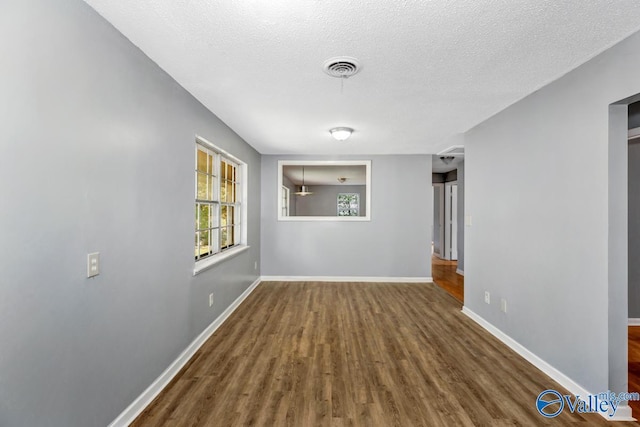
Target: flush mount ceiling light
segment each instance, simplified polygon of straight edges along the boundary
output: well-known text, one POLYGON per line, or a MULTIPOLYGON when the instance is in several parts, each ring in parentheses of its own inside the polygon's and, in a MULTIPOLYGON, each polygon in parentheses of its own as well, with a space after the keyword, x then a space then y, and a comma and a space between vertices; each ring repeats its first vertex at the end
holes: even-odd
POLYGON ((304 170, 304 165, 302 168, 302 185, 298 187, 298 192, 297 190, 294 194, 301 196, 305 196, 313 194, 310 190, 308 186, 305 185, 304 170))
POLYGON ((339 141, 343 141, 349 138, 353 132, 354 131, 352 128, 346 127, 337 127, 330 130, 330 133, 333 138, 339 141))
POLYGON ((453 156, 441 156, 440 159, 445 165, 447 165, 449 164, 453 161, 455 157, 453 156))

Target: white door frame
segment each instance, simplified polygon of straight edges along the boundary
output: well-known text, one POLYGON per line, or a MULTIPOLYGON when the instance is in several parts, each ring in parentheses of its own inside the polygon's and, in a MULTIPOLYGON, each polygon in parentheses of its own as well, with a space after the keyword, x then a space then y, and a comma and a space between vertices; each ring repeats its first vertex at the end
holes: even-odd
MULTIPOLYGON (((440 258, 444 258, 444 224, 445 210, 444 208, 445 198, 444 194, 445 190, 445 183, 432 183, 432 188, 433 200, 435 200, 435 192, 433 189, 434 186, 439 188, 439 220, 438 228, 439 234, 439 253, 435 253, 435 249, 433 254, 440 258)), ((433 233, 436 233, 435 226, 435 218, 434 220, 433 229, 433 233)))
POLYGON ((456 181, 446 182, 445 185, 445 223, 444 230, 445 228, 444 251, 443 258, 449 260, 457 260, 457 199, 452 202, 452 198, 455 194, 457 198, 457 179, 456 181), (454 186, 456 187, 456 191, 451 191, 454 186))

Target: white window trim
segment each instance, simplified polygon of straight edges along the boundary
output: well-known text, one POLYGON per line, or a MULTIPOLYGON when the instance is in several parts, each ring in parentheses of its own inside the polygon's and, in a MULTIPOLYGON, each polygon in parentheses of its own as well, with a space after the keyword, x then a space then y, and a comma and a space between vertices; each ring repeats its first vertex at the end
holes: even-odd
POLYGON ((278 221, 323 221, 354 222, 371 221, 371 160, 345 160, 341 161, 323 160, 279 160, 278 163, 277 189, 278 189, 277 216, 278 221), (362 165, 366 166, 366 179, 365 198, 366 214, 363 216, 345 216, 341 217, 335 216, 282 216, 282 196, 283 176, 283 166, 304 166, 327 165, 362 165))
POLYGON ((228 259, 236 256, 250 248, 250 246, 241 244, 226 250, 210 256, 201 260, 196 261, 193 273, 194 276, 228 259))
POLYGON ((287 215, 281 215, 284 216, 290 216, 290 189, 283 185, 283 186, 280 187, 282 192, 281 194, 283 199, 282 202, 283 203, 282 208, 281 212, 283 211, 282 210, 286 210, 287 215))
POLYGON ((213 144, 201 136, 196 135, 196 142, 218 153, 232 161, 237 163, 241 181, 240 183, 241 187, 241 237, 240 244, 200 260, 195 261, 193 273, 194 276, 212 267, 249 249, 248 240, 248 228, 247 224, 248 216, 248 168, 246 163, 227 151, 213 144))

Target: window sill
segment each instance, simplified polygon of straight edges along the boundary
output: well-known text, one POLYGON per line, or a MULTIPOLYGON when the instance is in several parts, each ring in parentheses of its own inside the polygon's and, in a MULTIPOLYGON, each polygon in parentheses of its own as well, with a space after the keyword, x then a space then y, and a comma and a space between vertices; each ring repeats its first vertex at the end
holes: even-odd
POLYGON ((209 258, 197 262, 194 268, 193 274, 194 276, 216 265, 241 253, 244 252, 251 247, 247 245, 242 245, 231 249, 227 250, 221 253, 214 255, 209 258))

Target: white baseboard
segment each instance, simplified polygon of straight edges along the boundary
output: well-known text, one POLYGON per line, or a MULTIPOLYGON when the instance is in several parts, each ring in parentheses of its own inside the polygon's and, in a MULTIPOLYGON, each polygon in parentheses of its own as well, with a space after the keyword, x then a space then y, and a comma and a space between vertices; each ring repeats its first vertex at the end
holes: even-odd
POLYGON ((632 415, 632 411, 631 407, 627 405, 623 406, 621 404, 618 408, 614 417, 609 417, 601 413, 601 414, 605 419, 613 421, 637 421, 632 415))
MULTIPOLYGON (((532 364, 565 388, 574 395, 581 396, 585 396, 593 394, 588 391, 570 378, 539 357, 471 310, 463 305, 462 312, 526 360, 532 364)), ((598 412, 601 416, 610 421, 636 421, 631 415, 631 408, 627 405, 624 406, 620 405, 614 417, 610 417, 606 414, 598 412)))
POLYGON ((628 321, 628 326, 640 326, 640 318, 629 318, 628 321))
POLYGON ((464 271, 459 269, 456 269, 456 273, 460 275, 464 276, 464 271))
POLYGON ((429 283, 433 282, 433 277, 376 277, 354 276, 262 276, 261 281, 278 281, 295 282, 299 281, 304 282, 309 281, 332 282, 379 282, 402 283, 429 283))
POLYGON ((251 293, 257 287, 261 280, 258 278, 197 337, 189 345, 153 383, 120 414, 108 427, 125 427, 131 424, 135 419, 172 380, 193 356, 196 352, 251 293))

